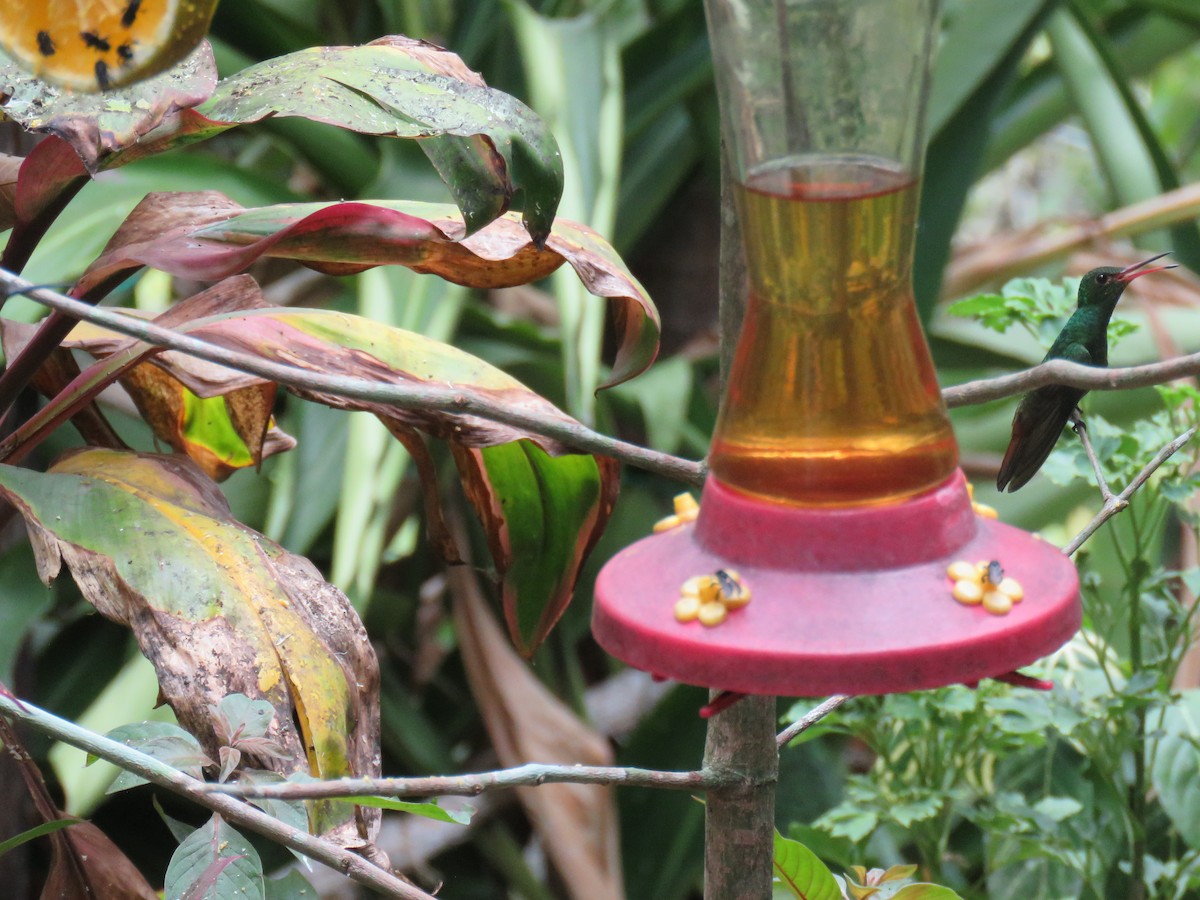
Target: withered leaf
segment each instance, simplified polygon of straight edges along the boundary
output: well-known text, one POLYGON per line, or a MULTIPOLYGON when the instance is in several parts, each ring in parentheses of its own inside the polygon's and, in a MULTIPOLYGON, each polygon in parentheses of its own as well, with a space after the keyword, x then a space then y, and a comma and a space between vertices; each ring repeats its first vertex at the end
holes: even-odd
POLYGON ((504 215, 468 238, 462 215, 454 206, 410 201, 365 201, 279 205, 246 210, 218 192, 149 194, 133 211, 74 288, 78 294, 146 265, 183 277, 214 281, 243 271, 261 257, 295 259, 324 272, 347 274, 380 265, 398 264, 470 287, 491 288, 524 284, 550 274, 566 261, 590 292, 611 301, 619 343, 609 386, 636 376, 654 361, 660 329, 658 314, 648 295, 608 243, 586 226, 557 219, 543 247, 536 246, 514 215, 504 215))
MULTIPOLYGON (((211 758, 218 758, 211 708, 232 692, 271 702, 276 712, 267 735, 287 750, 288 759, 267 758, 260 761, 281 773, 304 772, 323 778, 379 774, 378 666, 363 626, 344 595, 322 579, 316 568, 233 519, 221 492, 187 458, 90 449, 64 456, 46 473, 0 465, 0 494, 22 513, 34 545, 39 573, 48 583, 66 563, 85 597, 104 615, 129 626, 158 673, 160 688, 181 723, 199 739, 211 758)), ((379 813, 341 802, 313 804, 313 829, 346 846, 361 847, 371 843, 379 813)))

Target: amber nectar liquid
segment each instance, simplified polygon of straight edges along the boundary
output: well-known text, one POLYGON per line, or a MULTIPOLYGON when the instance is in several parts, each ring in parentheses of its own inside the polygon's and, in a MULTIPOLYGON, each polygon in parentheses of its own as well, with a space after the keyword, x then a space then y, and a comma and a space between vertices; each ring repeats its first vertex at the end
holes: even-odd
POLYGON ((711 474, 728 486, 756 496, 792 504, 818 506, 877 504, 904 499, 931 489, 951 475, 957 464, 957 447, 939 391, 911 290, 912 249, 918 202, 918 183, 885 161, 859 156, 799 158, 751 175, 737 196, 751 281, 746 314, 710 456, 711 474))

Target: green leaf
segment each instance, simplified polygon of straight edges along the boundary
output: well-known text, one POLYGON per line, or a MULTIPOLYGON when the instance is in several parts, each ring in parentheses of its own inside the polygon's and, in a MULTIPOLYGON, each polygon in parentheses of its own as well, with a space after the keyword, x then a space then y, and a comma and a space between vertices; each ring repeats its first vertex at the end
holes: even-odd
POLYGON ((1152 781, 1160 802, 1172 824, 1189 847, 1200 850, 1200 689, 1192 689, 1183 692, 1177 700, 1165 709, 1151 772, 1152 781))
POLYGON ((825 865, 804 845, 785 838, 776 830, 774 841, 774 871, 778 883, 782 884, 791 895, 799 900, 841 900, 841 892, 833 875, 825 865))
POLYGON ((932 129, 925 161, 926 178, 922 192, 914 272, 914 289, 923 322, 928 320, 938 297, 942 275, 966 199, 976 180, 991 133, 994 114, 1007 95, 1024 60, 1028 46, 1039 33, 1041 18, 1056 5, 1055 0, 1021 0, 1020 4, 996 0, 978 6, 987 11, 987 19, 975 15, 974 3, 962 14, 951 39, 966 42, 964 50, 951 53, 943 45, 933 81, 937 104, 939 120, 932 129), (1008 40, 1010 20, 1019 20, 1022 26, 1016 37, 1008 40), (953 82, 960 81, 964 84, 975 84, 971 91, 962 96, 953 82), (986 69, 986 77, 978 77, 986 69))
POLYGON ((159 802, 157 795, 152 795, 151 800, 154 809, 167 827, 177 843, 182 843, 195 829, 190 825, 167 814, 159 802))
POLYGON ((28 542, 19 541, 0 553, 0 593, 4 606, 4 627, 0 631, 0 683, 11 684, 15 666, 29 630, 53 605, 55 598, 37 579, 28 542))
POLYGON ((902 827, 909 828, 914 822, 923 821, 935 817, 939 811, 944 799, 939 795, 930 796, 894 804, 889 811, 890 817, 902 827))
POLYGON ((892 896, 891 900, 962 900, 959 894, 947 887, 925 883, 916 883, 906 885, 899 891, 892 896))
POLYGON ((959 6, 957 15, 947 16, 935 64, 932 87, 928 103, 929 129, 931 133, 938 133, 959 110, 972 101, 970 96, 989 80, 999 77, 997 71, 1003 68, 1007 58, 1024 43, 1024 33, 1037 18, 1046 5, 1043 0, 972 0, 971 4, 959 6))
POLYGON ((468 826, 474 813, 474 808, 466 807, 455 810, 449 810, 442 807, 435 801, 427 802, 413 802, 387 797, 361 795, 345 798, 349 801, 359 805, 404 812, 443 822, 468 826))
MULTIPOLYGON (((303 800, 292 800, 270 797, 248 798, 248 802, 300 832, 309 831, 309 804, 303 800)), ((237 784, 270 785, 285 783, 294 783, 292 779, 284 779, 279 773, 258 769, 243 769, 238 772, 237 784)), ((307 865, 307 857, 293 849, 289 848, 296 857, 307 865)), ((308 776, 300 775, 294 781, 310 780, 308 776)))
POLYGON ((192 833, 178 846, 169 863, 164 884, 164 896, 191 900, 212 897, 245 900, 266 900, 261 859, 252 844, 215 814, 206 824, 192 833))
POLYGON ((232 693, 222 698, 218 705, 219 716, 215 717, 224 732, 222 736, 228 743, 233 744, 240 738, 265 736, 276 714, 274 706, 265 700, 252 698, 240 693, 232 693))
POLYGON ((1057 823, 1077 814, 1083 810, 1083 805, 1077 800, 1071 797, 1053 796, 1048 796, 1035 803, 1033 808, 1036 812, 1049 818, 1057 823))
POLYGON ((562 163, 553 136, 531 110, 507 94, 491 89, 454 54, 420 41, 394 36, 356 47, 317 47, 259 63, 222 81, 207 102, 165 124, 138 147, 109 161, 109 166, 213 136, 233 126, 274 118, 297 116, 366 134, 417 138, 455 198, 471 232, 479 229, 505 211, 515 194, 522 195, 525 223, 536 244, 547 237, 562 191, 562 163))
POLYGON ((30 841, 78 823, 82 820, 75 818, 64 818, 42 823, 3 841, 0 841, 0 856, 30 841))
MULTIPOLYGON (((195 737, 174 723, 147 721, 119 726, 107 733, 107 737, 155 758, 197 779, 203 779, 203 768, 213 764, 195 737)), ((131 772, 123 770, 109 787, 107 793, 114 793, 147 783, 146 779, 131 772)), ((93 763, 98 758, 88 753, 87 764, 93 763)))
POLYGON ((277 878, 268 878, 265 882, 265 900, 316 900, 319 896, 317 891, 298 869, 293 868, 284 876, 277 878))
MULTIPOLYGON (((1121 202, 1127 204, 1181 187, 1181 181, 1169 154, 1163 147, 1134 91, 1131 79, 1112 43, 1079 6, 1072 8, 1074 22, 1090 47, 1102 72, 1094 72, 1091 56, 1080 46, 1072 46, 1073 58, 1062 68, 1069 91, 1077 92, 1081 86, 1072 83, 1073 77, 1082 76, 1087 97, 1076 97, 1101 162, 1122 167, 1107 172, 1121 202), (1110 88, 1117 95, 1115 100, 1108 96, 1110 88), (1147 190, 1145 197, 1138 195, 1147 190)), ((1200 235, 1194 222, 1184 221, 1170 228, 1172 247, 1176 259, 1193 268, 1200 266, 1200 235)))
POLYGON ((873 812, 861 809, 851 803, 843 803, 824 813, 816 823, 817 827, 823 828, 835 837, 843 837, 857 843, 869 836, 879 826, 879 817, 873 812))
MULTIPOLYGON (((191 733, 213 736, 213 707, 230 692, 269 700, 277 711, 271 737, 285 747, 288 759, 277 764, 283 771, 311 771, 322 777, 377 774, 378 708, 378 664, 362 626, 343 594, 321 579, 314 567, 236 521, 216 486, 184 458, 91 449, 62 458, 46 473, 0 465, 0 492, 21 511, 34 538, 40 574, 49 581, 66 561, 87 599, 104 614, 133 628, 143 653, 154 662, 162 694, 191 733)), ((347 804, 321 805, 315 828, 322 834, 354 812, 347 804)))
POLYGON ((452 447, 465 490, 483 524, 494 563, 500 575, 503 606, 510 635, 521 654, 529 656, 545 638, 570 601, 581 566, 607 523, 619 488, 619 469, 614 459, 584 455, 550 456, 532 441, 524 440, 485 448, 452 447))

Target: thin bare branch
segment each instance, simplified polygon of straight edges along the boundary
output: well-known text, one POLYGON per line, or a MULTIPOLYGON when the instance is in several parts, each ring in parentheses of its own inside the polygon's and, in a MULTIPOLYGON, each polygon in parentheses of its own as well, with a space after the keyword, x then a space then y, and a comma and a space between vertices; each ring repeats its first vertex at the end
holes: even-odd
POLYGON ((1050 384, 1064 385, 1089 390, 1114 390, 1129 389, 1165 383, 1181 378, 1200 374, 1200 353, 1176 357, 1156 363, 1129 367, 1109 368, 1090 367, 1064 360, 1052 360, 1022 371, 986 379, 982 379, 946 388, 942 393, 948 407, 958 407, 979 404, 1023 393, 1050 384))
POLYGON ((476 796, 490 790, 558 783, 616 785, 678 790, 701 791, 740 783, 734 775, 703 770, 681 772, 598 766, 527 764, 513 768, 461 775, 402 778, 359 778, 320 782, 253 784, 205 783, 200 790, 210 794, 222 794, 246 798, 299 799, 322 799, 367 796, 393 797, 476 796))
POLYGON ((435 900, 432 896, 346 849, 292 827, 236 798, 205 793, 203 783, 165 763, 121 743, 99 735, 23 701, 0 694, 0 714, 9 719, 23 722, 36 730, 134 773, 163 788, 185 797, 219 814, 231 823, 262 835, 340 872, 355 881, 387 896, 409 900, 435 900))
POLYGON ((57 292, 36 286, 6 271, 0 269, 0 284, 8 293, 21 292, 37 302, 78 319, 88 321, 152 345, 168 348, 289 386, 330 393, 349 398, 388 403, 397 407, 471 414, 553 438, 582 451, 603 454, 672 479, 698 486, 703 485, 704 464, 686 460, 597 433, 578 422, 549 421, 478 395, 463 387, 385 383, 359 378, 318 373, 225 348, 104 308, 91 306, 57 292))
POLYGON ((1106 522, 1126 507, 1134 493, 1143 486, 1153 473, 1176 452, 1191 440, 1198 430, 1194 426, 1166 445, 1156 455, 1121 493, 1115 496, 1110 495, 1099 512, 1075 537, 1063 550, 1064 554, 1070 556, 1106 522))
POLYGON ((833 695, 811 710, 777 735, 777 746, 781 749, 785 747, 793 740, 852 698, 847 695, 833 695))

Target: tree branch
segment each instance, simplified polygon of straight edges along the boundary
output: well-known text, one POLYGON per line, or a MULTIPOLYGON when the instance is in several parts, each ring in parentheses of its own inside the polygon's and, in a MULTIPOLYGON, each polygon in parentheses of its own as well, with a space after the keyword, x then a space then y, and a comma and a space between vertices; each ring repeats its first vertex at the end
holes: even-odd
MULTIPOLYGON (((1196 434, 1198 428, 1193 426, 1162 448, 1156 456, 1143 468, 1129 485, 1119 494, 1115 496, 1109 493, 1100 511, 1076 536, 1062 551, 1065 555, 1070 556, 1106 522, 1128 506, 1129 500, 1136 491, 1141 488, 1153 473, 1196 434)), ((1094 462, 1094 454, 1089 452, 1089 458, 1094 462)), ((1083 431, 1081 438, 1087 433, 1083 431)))
POLYGON ((1104 504, 1118 501, 1109 486, 1093 447, 1086 424, 1078 408, 1072 412, 1069 420, 1084 449, 1095 476, 1104 504))
POLYGON ((0 694, 0 714, 11 720, 21 721, 38 731, 132 772, 163 788, 185 797, 219 814, 231 823, 251 830, 340 872, 356 882, 388 896, 405 900, 435 900, 432 896, 346 849, 292 827, 236 798, 205 793, 203 783, 161 761, 118 742, 94 733, 25 702, 0 694))
POLYGON ((1062 360, 1053 360, 1019 372, 986 379, 982 379, 946 388, 942 392, 947 406, 951 408, 979 404, 1024 393, 1043 386, 1054 384, 1090 390, 1119 390, 1149 386, 1200 374, 1200 352, 1150 364, 1118 368, 1098 368, 1062 360))
POLYGON ((390 797, 477 796, 489 790, 557 783, 592 784, 700 791, 741 783, 735 776, 704 770, 681 772, 598 766, 535 764, 487 772, 447 776, 430 776, 406 778, 345 778, 331 781, 275 784, 248 784, 206 783, 199 789, 206 794, 222 794, 245 798, 266 798, 291 800, 344 798, 369 795, 390 797))
POLYGON ((957 252, 947 267, 942 290, 944 296, 955 297, 967 294, 990 282, 997 282, 1026 273, 1103 238, 1112 238, 1142 233, 1193 219, 1200 210, 1200 184, 1193 183, 1108 213, 1095 220, 1087 220, 1061 229, 1019 233, 1003 238, 991 236, 985 241, 957 252))
POLYGON ((777 746, 782 749, 798 736, 852 698, 848 695, 833 695, 811 710, 791 725, 779 733, 777 737, 777 746))
POLYGON ((703 484, 704 464, 685 460, 597 433, 578 422, 543 419, 455 386, 384 383, 356 377, 328 375, 263 359, 254 355, 227 349, 106 308, 94 307, 43 287, 38 287, 6 271, 0 269, 0 283, 8 294, 19 292, 44 305, 77 319, 88 321, 152 345, 168 348, 289 386, 406 408, 471 414, 516 427, 553 439, 583 451, 611 456, 629 464, 699 487, 703 484))

